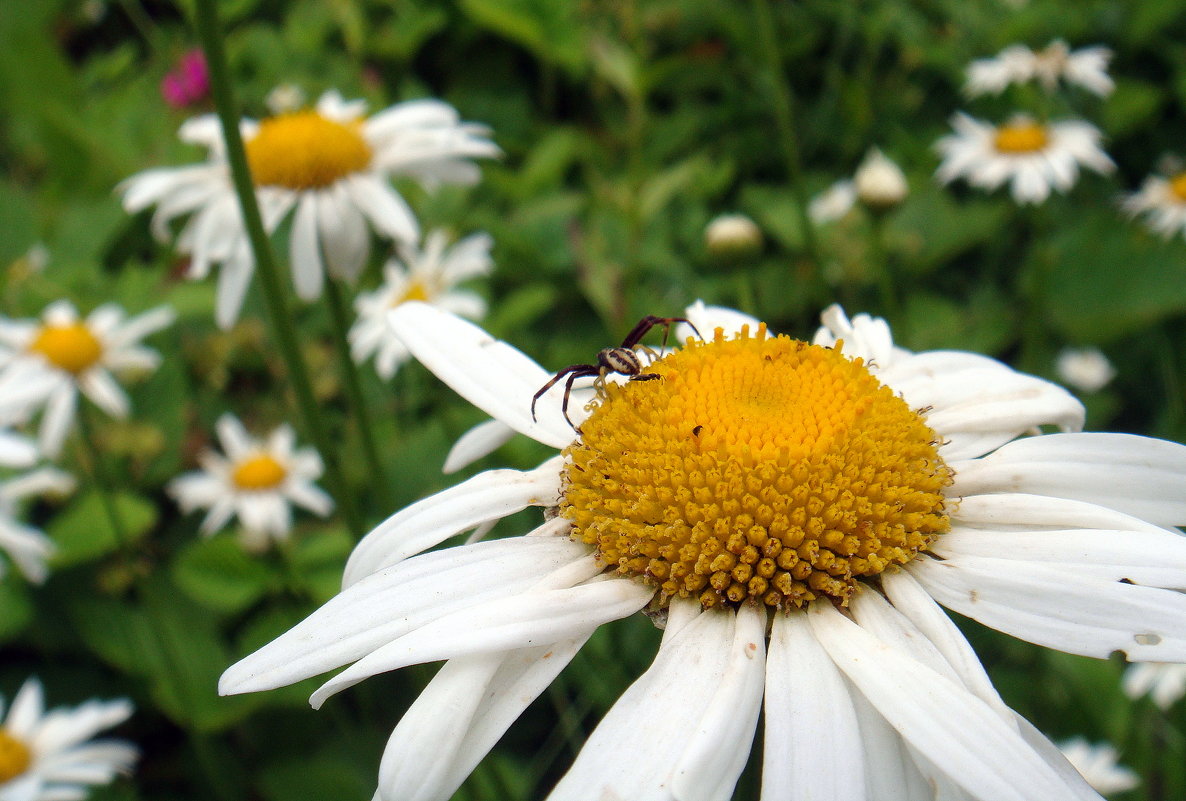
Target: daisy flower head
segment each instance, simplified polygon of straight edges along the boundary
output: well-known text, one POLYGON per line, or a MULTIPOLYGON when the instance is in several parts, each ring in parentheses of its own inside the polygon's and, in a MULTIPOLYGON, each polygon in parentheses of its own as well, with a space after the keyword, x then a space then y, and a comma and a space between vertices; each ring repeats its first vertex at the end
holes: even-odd
POLYGON ((857 200, 856 185, 851 179, 844 179, 833 184, 812 198, 808 205, 808 215, 815 224, 824 224, 841 219, 855 206, 857 200))
POLYGON ((1139 191, 1126 195, 1122 201, 1122 208, 1133 217, 1143 216, 1149 228, 1167 239, 1179 234, 1186 235, 1186 170, 1181 170, 1170 176, 1151 175, 1146 178, 1139 191))
POLYGON ((390 379, 409 356, 408 351, 390 329, 388 323, 388 313, 402 303, 415 300, 430 303, 441 309, 473 319, 480 319, 486 312, 485 300, 472 291, 457 289, 457 285, 469 279, 490 274, 493 264, 490 254, 493 241, 486 233, 474 234, 450 246, 446 232, 434 229, 426 238, 423 249, 401 244, 399 257, 389 260, 384 269, 384 283, 376 290, 358 295, 354 303, 358 318, 349 333, 352 356, 356 363, 362 363, 374 355, 377 373, 384 379, 390 379))
POLYGON ((139 344, 144 337, 170 325, 176 316, 171 308, 162 306, 125 320, 125 312, 114 304, 102 304, 83 320, 71 302, 62 299, 45 308, 40 320, 16 320, 0 318, 0 419, 10 422, 24 419, 42 410, 39 438, 40 451, 50 459, 57 456, 75 418, 79 391, 112 417, 124 418, 129 413, 129 400, 112 373, 154 370, 160 363, 160 354, 139 344))
POLYGON ((1092 393, 1102 389, 1116 376, 1116 370, 1103 352, 1093 346, 1084 348, 1064 348, 1058 355, 1055 366, 1056 372, 1060 380, 1081 391, 1092 393))
POLYGON ((1044 124, 1024 115, 1016 115, 1007 123, 998 127, 958 112, 951 120, 956 133, 941 138, 935 145, 943 158, 935 176, 943 185, 962 177, 972 186, 991 191, 1008 182, 1014 199, 1019 204, 1040 204, 1047 199, 1052 189, 1065 193, 1076 183, 1080 165, 1101 174, 1110 174, 1115 165, 1099 146, 1101 135, 1098 129, 1083 120, 1066 120, 1044 124))
POLYGON ((1186 664, 1172 663, 1145 662, 1132 665, 1126 669, 1121 683, 1126 696, 1135 700, 1148 694, 1160 709, 1167 710, 1186 694, 1186 664))
MULTIPOLYGON (((85 798, 88 786, 107 784, 119 775, 128 773, 139 753, 133 745, 118 740, 92 739, 99 732, 122 723, 129 718, 133 710, 128 700, 103 701, 91 700, 71 709, 45 710, 42 686, 36 678, 30 678, 20 687, 0 725, 0 801, 66 801, 85 798)), ((4 700, 0 697, 0 715, 4 700)))
MULTIPOLYGON (((441 184, 475 184, 481 173, 469 159, 498 156, 501 151, 489 140, 486 126, 461 121, 456 109, 439 100, 417 100, 398 104, 367 118, 363 101, 347 101, 333 91, 324 93, 313 108, 282 113, 260 121, 243 120, 241 130, 265 228, 271 233, 290 216, 289 257, 296 293, 305 301, 320 297, 326 272, 352 282, 368 260, 371 231, 398 242, 418 242, 420 228, 408 204, 391 184, 391 178, 408 177, 431 189, 441 184)), ((190 278, 203 279, 214 265, 221 265, 216 312, 218 324, 228 328, 237 318, 255 266, 232 185, 218 121, 212 114, 188 121, 180 130, 181 139, 208 148, 207 162, 189 167, 152 169, 133 176, 119 186, 125 208, 132 214, 156 206, 151 227, 160 240, 168 240, 172 219, 189 216, 176 241, 176 248, 191 257, 190 278)))
POLYGON ((1069 85, 1078 86, 1101 97, 1107 97, 1114 89, 1114 83, 1108 74, 1108 66, 1113 54, 1110 49, 1100 46, 1088 47, 1072 51, 1064 40, 1054 40, 1043 50, 1035 51, 1022 45, 1012 45, 1004 49, 995 57, 973 61, 969 66, 964 91, 970 97, 988 94, 998 95, 1011 85, 1036 81, 1048 92, 1054 91, 1061 79, 1069 85))
POLYGON ((1106 795, 1123 792, 1136 788, 1140 782, 1138 775, 1132 770, 1119 764, 1117 750, 1108 743, 1092 744, 1081 738, 1075 738, 1059 745, 1060 750, 1068 760, 1097 792, 1106 795))
POLYGON ((812 342, 774 334, 741 313, 696 304, 685 313, 703 339, 682 328, 683 346, 655 359, 639 349, 648 378, 610 376, 569 408, 574 428, 562 416, 563 381, 531 403, 553 374, 476 326, 423 303, 406 303, 391 312, 391 324, 417 360, 499 423, 562 452, 530 470, 491 469, 396 513, 362 540, 347 563, 343 592, 293 629, 225 671, 221 693, 264 691, 348 665, 313 694, 313 705, 369 676, 416 663, 448 660, 391 734, 379 771, 379 799, 447 799, 504 732, 601 624, 645 610, 666 626, 653 663, 606 714, 549 798, 728 799, 749 755, 761 709, 766 713, 762 799, 857 798, 1098 799, 1051 743, 1003 703, 971 647, 941 607, 1036 644, 1104 659, 1118 649, 1134 661, 1186 659, 1186 540, 1170 528, 1186 521, 1186 446, 1129 435, 1077 433, 1085 411, 1066 390, 983 356, 953 351, 912 353, 895 345, 886 321, 829 308, 812 342), (545 509, 541 524, 524 535, 429 550, 452 537, 533 506, 545 509), (1041 425, 1063 431, 1035 436, 1041 425))
POLYGON ((286 540, 291 532, 293 503, 324 518, 333 510, 333 500, 314 483, 323 473, 323 461, 312 448, 295 448, 295 432, 287 423, 273 430, 266 439, 253 438, 234 415, 227 413, 218 419, 216 428, 223 454, 208 450, 199 457, 202 469, 175 478, 166 488, 186 514, 199 508, 209 510, 200 527, 203 536, 213 536, 237 516, 240 523, 243 544, 251 550, 262 550, 273 540, 286 540))

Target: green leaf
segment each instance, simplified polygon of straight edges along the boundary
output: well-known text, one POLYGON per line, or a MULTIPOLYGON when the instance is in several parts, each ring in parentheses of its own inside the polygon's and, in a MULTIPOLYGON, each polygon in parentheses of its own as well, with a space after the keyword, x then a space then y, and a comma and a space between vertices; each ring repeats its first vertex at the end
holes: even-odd
POLYGON ((292 570, 299 586, 307 591, 319 602, 323 602, 340 592, 345 563, 354 545, 354 540, 345 529, 313 531, 294 542, 289 555, 292 570))
POLYGON ((58 547, 50 563, 55 569, 93 561, 117 550, 121 547, 138 542, 156 523, 158 514, 155 506, 142 496, 129 492, 119 492, 109 499, 105 499, 100 490, 90 490, 81 494, 47 526, 46 531, 58 547), (113 527, 106 503, 112 500, 123 532, 117 532, 113 527))
MULTIPOLYGON (((9 575, 0 584, 0 643, 18 634, 27 626, 33 615, 33 607, 27 590, 19 578, 9 575)), ((11 565, 5 565, 9 573, 15 572, 11 565)))
POLYGON ((1145 229, 1141 224, 1125 222, 1116 212, 1095 211, 1082 214, 1074 225, 1063 227, 1032 251, 1025 268, 1045 275, 1044 304, 1055 327, 1071 341, 1087 344, 1100 344, 1138 331, 1169 316, 1186 311, 1186 244, 1177 237, 1167 241, 1145 229))
POLYGON ((551 0, 463 0, 462 7, 475 23, 499 34, 529 49, 543 60, 557 64, 575 74, 583 73, 588 65, 575 5, 551 0))
POLYGON ((172 576, 177 585, 193 599, 214 610, 229 613, 243 610, 254 603, 266 593, 274 578, 264 561, 245 552, 239 542, 231 535, 193 541, 180 552, 172 566, 172 576))

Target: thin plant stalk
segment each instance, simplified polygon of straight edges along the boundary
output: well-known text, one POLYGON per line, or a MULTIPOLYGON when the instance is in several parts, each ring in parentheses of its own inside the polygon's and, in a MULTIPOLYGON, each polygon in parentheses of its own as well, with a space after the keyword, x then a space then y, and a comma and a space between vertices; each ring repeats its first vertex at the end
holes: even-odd
POLYGON ((351 408, 361 438, 372 486, 378 485, 378 493, 380 497, 387 494, 389 487, 376 445, 376 438, 369 410, 363 395, 360 374, 352 357, 348 337, 348 312, 345 299, 339 279, 330 276, 326 282, 325 289, 332 322, 333 338, 343 382, 350 400, 351 408))
POLYGON ((227 157, 262 289, 271 327, 286 366, 306 432, 325 460, 327 480, 349 528, 358 536, 363 530, 353 498, 344 479, 337 452, 333 449, 315 399, 307 368, 292 329, 287 300, 268 236, 264 229, 239 129, 238 112, 232 89, 217 11, 217 0, 195 0, 196 26, 206 56, 213 94, 226 145, 227 157))
POLYGON ((877 281, 882 311, 886 318, 892 321, 896 330, 904 325, 896 285, 896 275, 885 242, 885 227, 884 212, 877 210, 870 211, 869 239, 873 266, 877 273, 877 281))
POLYGON ((822 287, 823 283, 821 271, 823 266, 814 225, 808 212, 809 200, 802 180, 801 149, 795 125, 794 96, 783 69, 775 36, 775 23, 769 0, 753 0, 757 40, 764 66, 762 78, 770 97, 778 136, 803 237, 805 251, 814 263, 816 277, 822 287))

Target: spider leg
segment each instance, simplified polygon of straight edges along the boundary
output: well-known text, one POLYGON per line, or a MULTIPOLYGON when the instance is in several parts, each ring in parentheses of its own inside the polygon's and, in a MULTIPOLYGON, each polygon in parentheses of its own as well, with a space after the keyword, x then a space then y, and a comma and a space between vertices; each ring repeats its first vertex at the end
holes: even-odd
POLYGON ((592 365, 580 364, 576 364, 564 368, 558 372, 546 383, 537 391, 533 397, 531 405, 531 411, 533 422, 537 422, 535 410, 536 404, 540 397, 559 381, 567 374, 575 372, 589 369, 592 365))
POLYGON ((647 315, 639 321, 622 342, 621 347, 626 348, 633 348, 655 325, 663 323, 665 318, 661 318, 651 315, 647 315))
MULTIPOLYGON (((586 370, 584 371, 573 371, 567 380, 565 386, 565 390, 562 402, 562 414, 574 431, 578 430, 576 426, 571 420, 568 414, 568 407, 573 384, 577 378, 586 377, 594 374, 586 370)), ((597 369, 597 375, 601 375, 601 370, 597 369)))

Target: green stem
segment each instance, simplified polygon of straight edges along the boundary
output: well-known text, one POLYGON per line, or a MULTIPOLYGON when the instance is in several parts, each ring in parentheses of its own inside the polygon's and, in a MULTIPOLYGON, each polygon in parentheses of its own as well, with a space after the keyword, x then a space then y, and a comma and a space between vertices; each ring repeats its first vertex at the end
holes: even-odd
POLYGON ((261 283, 270 324, 288 371, 306 432, 326 462, 327 482, 350 529, 359 536, 363 532, 354 501, 342 474, 339 461, 321 419, 306 366, 296 340, 282 282, 260 214, 240 132, 237 106, 233 93, 217 12, 217 0, 196 0, 196 27, 206 56, 214 99, 222 127, 231 174, 256 265, 256 273, 261 283))
POLYGON ((775 37, 775 24, 769 0, 754 0, 753 5, 755 13, 758 43, 765 68, 763 78, 770 96, 778 135, 803 236, 805 250, 814 263, 818 283, 823 286, 821 271, 823 266, 814 225, 808 213, 809 200, 802 180, 801 149, 794 122, 794 96, 783 69, 775 37))
POLYGON ((338 279, 329 277, 326 283, 326 292, 332 320, 333 337, 341 373, 361 439, 369 471, 372 487, 379 486, 379 497, 386 495, 389 487, 383 467, 378 455, 373 425, 362 389, 359 373, 352 357, 348 337, 348 312, 344 296, 338 279))
POLYGON ((131 542, 131 538, 119 512, 114 494, 116 485, 106 470, 106 464, 95 437, 95 429, 90 419, 91 411, 85 402, 80 399, 78 414, 81 438, 88 457, 90 475, 99 492, 100 498, 116 539, 118 550, 125 553, 131 542))
POLYGON ((874 267, 877 271, 878 287, 883 315, 894 324, 895 333, 900 335, 899 328, 903 323, 895 281, 895 275, 885 242, 885 229, 883 213, 875 210, 870 212, 870 246, 874 267))

